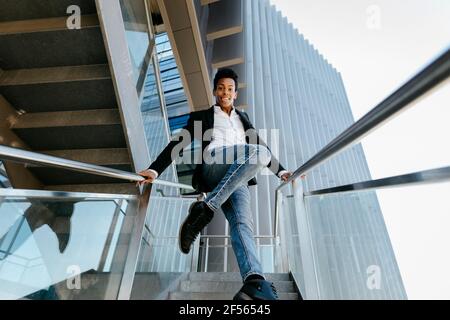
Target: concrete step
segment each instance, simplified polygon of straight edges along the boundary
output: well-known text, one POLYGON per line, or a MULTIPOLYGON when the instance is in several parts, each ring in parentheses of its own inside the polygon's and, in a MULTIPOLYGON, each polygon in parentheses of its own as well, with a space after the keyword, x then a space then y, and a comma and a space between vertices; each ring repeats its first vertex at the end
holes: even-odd
POLYGON ((111 165, 123 165, 130 164, 131 160, 127 148, 104 148, 100 149, 81 149, 59 150, 45 150, 40 152, 49 155, 66 159, 104 166, 111 165))
MULTIPOLYGON (((201 293, 179 292, 170 292, 169 295, 169 300, 232 300, 236 293, 229 293, 215 292, 201 293)), ((280 300, 298 300, 299 298, 297 293, 281 293, 278 295, 280 300)))
MULTIPOLYGON (((100 184, 123 183, 123 180, 103 176, 88 174, 67 170, 57 168, 47 167, 41 167, 33 166, 28 168, 43 184, 48 185, 61 185, 84 184, 100 184)), ((125 164, 121 165, 103 165, 106 167, 112 168, 129 172, 133 171, 132 170, 131 164, 125 164)))
MULTIPOLYGON (((202 292, 219 292, 228 293, 230 292, 235 293, 243 286, 242 282, 234 281, 182 281, 180 287, 180 291, 185 292, 199 293, 202 292)), ((295 293, 294 285, 292 281, 274 281, 274 285, 279 293, 283 292, 286 293, 295 293)))
POLYGON ((137 195, 139 192, 138 188, 136 187, 134 183, 123 183, 123 180, 122 183, 115 183, 89 184, 83 184, 61 185, 48 185, 44 187, 44 190, 58 191, 73 192, 100 193, 111 194, 124 194, 137 195))
MULTIPOLYGON (((242 279, 239 273, 235 272, 228 272, 230 273, 222 272, 192 272, 188 274, 188 279, 192 281, 235 281, 242 282, 242 279)), ((285 273, 268 273, 264 275, 268 281, 290 281, 289 274, 285 273)))
POLYGON ((56 112, 28 113, 20 115, 10 128, 14 130, 25 129, 55 128, 60 127, 71 127, 94 126, 121 124, 120 114, 118 109, 100 109, 98 110, 68 111, 56 112))
MULTIPOLYGON (((132 172, 132 167, 127 148, 113 148, 111 149, 105 148, 103 149, 82 149, 41 151, 42 153, 66 159, 97 165, 108 167, 125 171, 132 172)), ((75 185, 90 184, 119 183, 121 184, 125 181, 110 178, 79 173, 71 171, 54 168, 37 166, 38 165, 27 165, 27 168, 46 185, 53 185, 55 189, 59 185, 64 185, 77 184, 75 185)), ((103 190, 102 186, 99 190, 103 190)))
POLYGON ((9 103, 18 110, 22 110, 28 113, 41 112, 85 110, 112 108, 117 106, 114 89, 108 64, 102 64, 98 65, 89 65, 65 67, 23 69, 4 71, 0 75, 0 94, 4 96, 9 103))
POLYGON ((38 20, 16 21, 12 22, 0 23, 0 55, 2 58, 0 62, 0 66, 3 70, 24 69, 69 66, 100 64, 104 64, 108 63, 101 31, 97 15, 81 17, 82 25, 80 29, 76 30, 71 30, 66 27, 66 18, 55 18, 38 20))
POLYGON ((103 109, 99 110, 73 111, 41 113, 30 113, 20 116, 17 121, 11 128, 16 135, 24 141, 34 150, 40 151, 46 150, 84 149, 119 148, 126 148, 126 143, 124 134, 118 109, 103 109))
POLYGON ((77 5, 83 15, 89 14, 93 14, 97 12, 95 4, 95 0, 1 0, 0 20, 1 22, 6 21, 24 20, 33 19, 40 19, 54 17, 69 17, 70 14, 67 14, 67 8, 72 5, 77 5))
POLYGON ((16 34, 29 33, 35 33, 51 31, 64 30, 79 30, 84 28, 93 27, 99 27, 99 22, 97 14, 93 14, 91 15, 82 15, 80 18, 80 29, 69 29, 67 26, 67 17, 58 17, 39 19, 22 20, 12 21, 0 22, 0 35, 16 34))

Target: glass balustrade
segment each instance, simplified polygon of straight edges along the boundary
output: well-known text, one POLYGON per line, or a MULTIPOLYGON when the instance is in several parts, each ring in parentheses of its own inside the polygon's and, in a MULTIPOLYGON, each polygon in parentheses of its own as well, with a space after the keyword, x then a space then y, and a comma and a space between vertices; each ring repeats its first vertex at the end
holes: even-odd
POLYGON ((449 182, 434 185, 408 186, 398 188, 339 193, 311 196, 305 196, 287 191, 279 196, 280 216, 279 232, 281 239, 283 260, 287 261, 288 267, 298 282, 301 291, 306 298, 333 299, 448 299, 450 284, 446 276, 447 271, 450 266, 447 251, 447 245, 450 241, 447 230, 450 225, 448 216, 450 205, 446 196, 450 186, 449 182), (408 198, 408 194, 423 194, 408 198), (409 201, 395 201, 407 197, 409 201))
MULTIPOLYGON (((239 268, 236 259, 231 243, 231 240, 230 236, 211 235, 202 235, 199 245, 199 264, 198 271, 203 272, 239 272, 239 268)), ((281 263, 281 252, 280 243, 276 241, 273 236, 254 236, 256 244, 258 258, 261 263, 264 273, 277 273, 288 272, 281 263)))
POLYGON ((133 221, 136 211, 136 197, 130 196, 104 197, 86 194, 83 198, 79 194, 75 197, 68 193, 12 190, 5 195, 5 190, 0 190, 0 299, 117 299, 127 255, 133 221))

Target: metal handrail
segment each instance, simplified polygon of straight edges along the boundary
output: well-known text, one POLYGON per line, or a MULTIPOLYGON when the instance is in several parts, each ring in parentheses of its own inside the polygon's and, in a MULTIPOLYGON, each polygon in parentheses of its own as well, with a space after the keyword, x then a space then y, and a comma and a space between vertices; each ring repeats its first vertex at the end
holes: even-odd
POLYGON ((59 199, 69 199, 74 200, 78 199, 85 200, 97 200, 101 201, 106 200, 116 200, 120 199, 127 200, 137 200, 137 195, 117 194, 95 193, 73 192, 62 191, 40 190, 18 189, 4 188, 0 188, 0 196, 5 197, 9 197, 28 198, 26 199, 35 198, 40 199, 44 198, 59 199))
POLYGON ((448 48, 432 62, 370 111, 359 120, 345 130, 296 170, 292 175, 275 190, 274 238, 278 236, 279 211, 279 201, 281 189, 315 167, 348 148, 357 143, 367 135, 371 133, 397 116, 408 108, 413 102, 445 81, 450 75, 450 48, 448 48))
MULTIPOLYGON (((200 238, 210 238, 215 239, 213 238, 220 239, 224 239, 231 238, 231 235, 200 235, 200 238)), ((271 235, 254 235, 253 238, 262 239, 272 239, 275 237, 271 235)))
POLYGON ((366 190, 388 188, 399 187, 403 187, 407 185, 418 185, 436 183, 441 183, 450 181, 450 167, 444 167, 435 169, 427 170, 401 175, 384 178, 380 179, 361 182, 350 184, 329 188, 307 192, 303 195, 306 197, 321 195, 332 194, 347 192, 366 191, 366 190))
MULTIPOLYGON (((29 164, 34 164, 38 165, 55 167, 74 171, 124 180, 132 182, 137 182, 145 180, 143 177, 138 174, 111 168, 75 161, 34 152, 1 145, 0 148, 0 159, 29 164)), ((156 179, 152 184, 162 185, 186 189, 191 190, 195 190, 191 186, 183 184, 156 179)))

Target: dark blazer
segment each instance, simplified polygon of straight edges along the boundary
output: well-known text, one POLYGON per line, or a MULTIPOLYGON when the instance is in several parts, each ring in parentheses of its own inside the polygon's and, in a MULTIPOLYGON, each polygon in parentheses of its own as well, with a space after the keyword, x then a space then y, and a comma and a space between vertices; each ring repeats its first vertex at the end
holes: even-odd
MULTIPOLYGON (((175 159, 171 159, 171 155, 172 151, 175 146, 181 150, 190 144, 195 139, 202 141, 202 153, 212 141, 203 141, 202 138, 206 130, 214 128, 214 106, 208 109, 190 113, 190 114, 187 124, 183 129, 187 130, 191 137, 191 141, 185 141, 178 136, 174 137, 172 140, 159 155, 149 168, 154 170, 161 174, 171 163, 175 159), (194 122, 199 121, 202 123, 201 136, 196 136, 194 134, 194 122), (181 142, 181 146, 177 145, 181 142)), ((267 147, 264 141, 259 138, 255 129, 251 123, 247 114, 236 109, 235 109, 242 122, 244 129, 248 134, 246 138, 247 143, 256 141, 256 143, 267 147)), ((212 191, 203 180, 202 173, 202 166, 204 162, 202 158, 202 164, 196 165, 192 180, 192 185, 197 191, 204 192, 212 191)), ((272 155, 271 161, 268 166, 276 176, 280 171, 285 170, 274 156, 272 155)), ((253 177, 248 183, 248 185, 255 185, 257 180, 253 177)), ((195 133, 195 134, 199 135, 201 132, 195 133)))

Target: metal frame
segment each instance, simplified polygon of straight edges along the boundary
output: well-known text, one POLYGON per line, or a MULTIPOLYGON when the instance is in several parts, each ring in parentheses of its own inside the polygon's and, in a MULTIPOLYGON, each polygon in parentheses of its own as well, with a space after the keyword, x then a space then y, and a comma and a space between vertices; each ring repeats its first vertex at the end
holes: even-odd
POLYGON ((142 239, 145 227, 145 223, 151 192, 151 185, 144 188, 143 192, 140 196, 137 211, 135 216, 131 217, 134 221, 131 233, 130 243, 128 249, 125 266, 123 273, 117 298, 119 300, 130 300, 137 265, 141 246, 141 239, 142 239))
MULTIPOLYGON (((205 258, 202 268, 202 272, 207 272, 208 268, 209 252, 209 248, 223 248, 225 249, 233 247, 228 241, 231 237, 230 235, 199 235, 201 236, 195 241, 199 243, 201 239, 206 239, 204 244, 202 245, 199 244, 197 250, 197 256, 199 251, 205 249, 204 260, 205 258), (220 245, 209 245, 210 239, 225 239, 225 244, 220 245)), ((269 235, 255 235, 253 239, 268 239, 272 240, 270 244, 256 244, 257 248, 262 247, 271 247, 275 249, 281 245, 273 236, 269 235)), ((224 272, 227 272, 228 264, 226 259, 224 259, 224 272)), ((274 259, 274 269, 277 270, 277 265, 274 259)), ((195 270, 197 270, 198 266, 198 257, 197 262, 195 270)))
POLYGON ((144 126, 142 119, 138 94, 133 78, 133 71, 121 8, 119 0, 95 0, 100 24, 116 96, 117 103, 121 117, 124 134, 133 164, 133 170, 137 171, 147 167, 150 161, 144 126))

